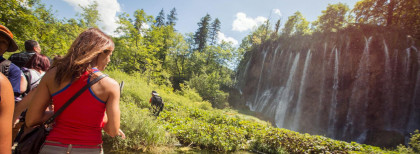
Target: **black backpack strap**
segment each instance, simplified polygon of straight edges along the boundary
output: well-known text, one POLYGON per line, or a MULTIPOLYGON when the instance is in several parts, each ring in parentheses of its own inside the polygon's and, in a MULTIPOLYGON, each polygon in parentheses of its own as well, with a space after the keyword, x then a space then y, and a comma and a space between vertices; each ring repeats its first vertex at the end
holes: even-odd
POLYGON ((11 63, 11 61, 4 59, 2 59, 0 63, 0 72, 1 72, 7 77, 9 77, 9 70, 11 63))
POLYGON ((90 82, 81 89, 66 102, 56 113, 45 122, 44 121, 44 125, 47 125, 53 122, 55 118, 63 112, 65 108, 66 108, 79 96, 86 90, 94 84, 103 78, 109 76, 105 74, 103 74, 101 75, 93 80, 94 81, 90 82))

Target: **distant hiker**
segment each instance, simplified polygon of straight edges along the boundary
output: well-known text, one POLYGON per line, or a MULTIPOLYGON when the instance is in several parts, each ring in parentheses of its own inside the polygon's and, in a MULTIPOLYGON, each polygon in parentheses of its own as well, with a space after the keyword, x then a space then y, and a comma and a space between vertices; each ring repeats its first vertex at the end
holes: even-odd
POLYGON ((12 86, 15 97, 15 102, 20 101, 19 97, 21 93, 25 92, 27 87, 27 83, 25 78, 20 68, 10 61, 3 58, 3 54, 7 51, 8 52, 14 52, 19 48, 13 39, 13 35, 11 31, 6 27, 2 25, 0 25, 0 72, 4 74, 9 80, 12 86))
MULTIPOLYGON (((0 126, 0 153, 11 153, 12 139, 12 119, 14 104, 14 99, 12 87, 10 83, 5 76, 1 73, 0 74, 0 126)), ((2 48, 1 45, 0 48, 2 48)))
POLYGON ((163 110, 164 104, 162 99, 156 91, 152 91, 152 96, 149 101, 149 102, 151 105, 152 112, 155 116, 159 116, 160 112, 163 110))
POLYGON ((46 72, 36 89, 21 101, 30 101, 29 107, 26 114, 25 123, 27 127, 32 127, 44 122, 42 119, 49 116, 45 111, 51 99, 54 106, 54 112, 58 111, 68 100, 80 91, 81 93, 70 105, 66 107, 60 115, 55 118, 53 128, 49 133, 39 153, 41 154, 50 153, 103 153, 102 144, 102 129, 111 137, 120 136, 124 139, 126 137, 120 128, 120 111, 119 106, 120 92, 118 82, 102 73, 109 62, 114 49, 114 42, 110 37, 97 28, 90 28, 80 34, 72 44, 66 55, 62 58, 54 61, 53 67, 46 72), (84 91, 80 90, 96 79, 100 79, 105 77, 84 91))
POLYGON ((28 40, 24 42, 25 48, 26 51, 25 51, 18 53, 12 54, 9 58, 10 61, 15 64, 20 68, 24 67, 28 62, 32 56, 36 53, 40 54, 41 52, 41 48, 38 42, 33 40, 28 40))

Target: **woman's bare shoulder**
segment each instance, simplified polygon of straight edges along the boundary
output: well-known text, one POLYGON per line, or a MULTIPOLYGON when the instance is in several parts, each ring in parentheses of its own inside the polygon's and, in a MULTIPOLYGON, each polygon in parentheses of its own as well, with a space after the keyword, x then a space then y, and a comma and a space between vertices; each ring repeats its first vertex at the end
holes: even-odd
MULTIPOLYGON (((100 84, 106 88, 112 88, 119 87, 119 85, 117 81, 112 78, 108 76, 109 77, 106 77, 102 79, 100 80, 102 81, 99 81, 100 84)), ((105 73, 99 72, 94 74, 96 75, 94 76, 98 77, 103 74, 105 73)))
POLYGON ((5 83, 7 80, 8 82, 8 78, 1 73, 0 74, 0 79, 1 83, 5 83))
MULTIPOLYGON (((49 80, 46 81, 51 81, 51 79, 53 79, 54 79, 57 71, 57 69, 58 68, 54 67, 45 72, 44 77, 43 75, 43 80, 44 78, 49 80)), ((53 82, 54 80, 52 80, 53 82)))

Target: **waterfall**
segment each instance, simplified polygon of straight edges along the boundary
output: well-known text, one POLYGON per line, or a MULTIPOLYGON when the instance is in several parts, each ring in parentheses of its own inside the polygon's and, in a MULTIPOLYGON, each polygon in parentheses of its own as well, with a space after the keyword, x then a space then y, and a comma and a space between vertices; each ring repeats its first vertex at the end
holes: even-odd
POLYGON ((293 130, 297 131, 299 128, 299 123, 301 118, 302 110, 302 98, 304 94, 305 90, 305 85, 307 70, 308 66, 310 62, 311 56, 311 52, 310 49, 307 53, 307 54, 304 66, 303 73, 300 84, 299 93, 297 102, 296 109, 294 113, 294 115, 292 129, 293 130))
MULTIPOLYGON (((385 105, 384 105, 387 110, 384 115, 385 119, 391 119, 391 116, 393 112, 393 109, 391 104, 393 100, 393 96, 394 94, 393 89, 391 86, 391 82, 388 81, 392 81, 392 72, 391 68, 390 59, 388 48, 384 38, 383 42, 385 55, 385 75, 384 75, 387 82, 385 82, 384 87, 384 91, 385 100, 384 98, 385 105)), ((386 125, 386 129, 390 129, 391 127, 391 120, 387 120, 386 125)))
POLYGON ((255 111, 260 112, 262 112, 265 107, 269 102, 271 97, 272 97, 272 94, 271 89, 266 89, 268 90, 265 90, 259 98, 258 101, 258 105, 255 109, 255 111))
MULTIPOLYGON (((245 70, 243 74, 243 76, 244 78, 247 74, 248 70, 252 57, 253 56, 251 56, 246 65, 245 70)), ((239 91, 241 95, 243 94, 242 89, 243 87, 241 83, 239 86, 239 91)))
POLYGON ((252 56, 251 62, 241 62, 245 65, 239 68, 247 75, 239 75, 245 79, 242 84, 243 100, 251 110, 256 111, 268 118, 278 127, 315 135, 323 135, 340 140, 357 142, 384 147, 394 147, 399 144, 404 144, 404 138, 409 138, 414 129, 420 129, 420 58, 419 47, 414 44, 408 44, 401 40, 407 39, 405 34, 397 35, 379 34, 368 31, 361 31, 356 34, 351 29, 345 33, 333 36, 320 34, 315 36, 287 38, 269 41, 261 44, 259 51, 250 50, 248 58, 252 56))
POLYGON ((420 58, 419 53, 416 47, 412 46, 411 45, 411 50, 412 48, 415 52, 417 56, 417 74, 415 82, 415 87, 413 95, 413 98, 411 102, 411 106, 408 123, 407 126, 407 130, 411 131, 410 132, 415 130, 419 124, 419 122, 415 119, 418 118, 418 112, 417 114, 416 110, 419 111, 418 107, 416 105, 416 101, 418 101, 419 91, 418 93, 420 86, 420 58))
POLYGON ((407 80, 405 81, 408 81, 408 76, 410 69, 410 60, 411 62, 410 57, 410 49, 408 49, 410 48, 406 49, 406 55, 407 53, 406 62, 406 67, 405 65, 406 68, 405 73, 405 77, 407 77, 407 80))
POLYGON ((291 66, 289 77, 286 84, 285 88, 282 88, 284 89, 278 91, 277 96, 277 98, 278 96, 280 101, 278 103, 275 115, 275 122, 276 126, 282 128, 284 125, 285 118, 287 109, 288 109, 289 104, 293 97, 293 93, 291 93, 292 85, 294 78, 297 66, 299 59, 300 53, 297 53, 297 54, 295 57, 292 67, 291 66))
MULTIPOLYGON (((256 109, 253 111, 262 112, 263 110, 269 102, 272 95, 271 89, 266 89, 261 96, 256 95, 258 96, 255 98, 259 100, 258 101, 254 103, 258 104, 257 107, 253 108, 256 109)), ((274 71, 274 66, 276 59, 278 50, 280 47, 280 45, 278 45, 275 50, 274 53, 273 58, 271 61, 270 67, 269 70, 269 74, 268 76, 271 80, 273 69, 274 71)), ((266 58, 267 51, 264 55, 262 66, 262 68, 259 80, 258 85, 259 88, 261 87, 260 84, 263 72, 265 62, 266 58)), ((258 94, 259 94, 258 92, 260 89, 257 89, 257 95, 258 94)))
POLYGON ((350 98, 349 107, 346 118, 346 123, 344 127, 344 131, 343 135, 349 135, 349 137, 355 137, 355 135, 361 135, 359 134, 355 134, 355 130, 361 131, 365 130, 366 111, 368 104, 369 86, 368 82, 369 78, 368 73, 369 67, 369 45, 371 41, 372 37, 368 39, 365 38, 365 47, 359 65, 355 81, 353 84, 353 87, 350 98))
POLYGON ((328 135, 330 136, 334 136, 335 134, 336 115, 337 103, 338 84, 339 80, 338 77, 339 59, 338 53, 336 48, 335 53, 335 58, 334 73, 333 90, 333 92, 331 100, 331 106, 329 114, 328 135))
POLYGON ((265 49, 263 52, 264 56, 263 54, 263 61, 262 61, 260 74, 257 86, 257 89, 255 98, 254 103, 251 104, 250 102, 249 105, 247 104, 250 108, 251 111, 255 111, 256 107, 257 106, 258 106, 257 100, 259 96, 260 85, 264 69, 264 66, 267 52, 265 49))
MULTIPOLYGON (((321 91, 319 97, 319 101, 317 109, 317 113, 320 113, 321 111, 321 110, 323 103, 324 88, 325 84, 325 61, 326 57, 327 43, 324 43, 323 59, 321 67, 322 67, 322 72, 321 85, 321 89, 320 89, 321 91)), ((317 120, 316 120, 319 128, 320 127, 322 126, 319 126, 321 123, 321 114, 317 114, 317 120)))
MULTIPOLYGON (((270 71, 270 75, 272 71, 273 73, 274 67, 274 63, 275 65, 278 50, 280 47, 279 45, 275 50, 274 57, 273 55, 273 60, 271 62, 270 71)), ((282 52, 281 50, 280 57, 282 53, 282 52)))

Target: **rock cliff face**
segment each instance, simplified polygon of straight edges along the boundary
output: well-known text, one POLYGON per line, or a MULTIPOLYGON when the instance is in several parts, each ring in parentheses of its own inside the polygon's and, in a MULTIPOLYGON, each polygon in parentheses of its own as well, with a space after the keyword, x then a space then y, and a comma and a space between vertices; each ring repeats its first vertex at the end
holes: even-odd
POLYGON ((372 28, 361 28, 357 29, 349 29, 333 34, 318 34, 308 37, 296 37, 267 42, 249 52, 246 60, 242 62, 243 66, 239 71, 240 79, 239 89, 243 102, 252 110, 271 118, 271 120, 276 126, 306 133, 324 135, 336 139, 389 147, 404 142, 415 129, 420 129, 420 49, 413 39, 404 34, 372 28))

